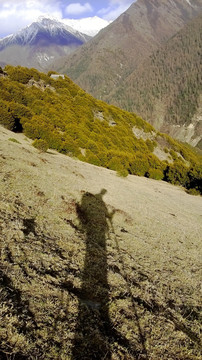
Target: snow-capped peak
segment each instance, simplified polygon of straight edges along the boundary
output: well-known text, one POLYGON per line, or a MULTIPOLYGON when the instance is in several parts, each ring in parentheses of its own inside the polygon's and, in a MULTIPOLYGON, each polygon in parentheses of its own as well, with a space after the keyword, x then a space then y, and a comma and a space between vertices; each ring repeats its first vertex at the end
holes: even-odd
MULTIPOLYGON (((37 19, 36 24, 39 26, 41 26, 46 29, 50 31, 51 33, 54 32, 54 33, 62 29, 67 31, 75 35, 81 35, 81 33, 62 21, 55 18, 49 15, 42 15, 37 19)), ((82 35, 84 35, 83 33, 82 35)))
POLYGON ((45 19, 46 20, 58 21, 59 23, 59 19, 57 19, 49 14, 43 14, 45 15, 40 15, 37 20, 37 22, 41 22, 45 19))
POLYGON ((65 38, 68 38, 68 36, 72 36, 82 43, 86 42, 90 37, 74 29, 70 26, 56 19, 49 16, 40 16, 37 20, 23 29, 19 31, 15 34, 8 36, 0 41, 0 49, 1 49, 12 44, 26 45, 30 45, 34 43, 38 35, 38 39, 43 34, 50 39, 57 38, 59 43, 61 36, 63 39, 63 43, 65 38))

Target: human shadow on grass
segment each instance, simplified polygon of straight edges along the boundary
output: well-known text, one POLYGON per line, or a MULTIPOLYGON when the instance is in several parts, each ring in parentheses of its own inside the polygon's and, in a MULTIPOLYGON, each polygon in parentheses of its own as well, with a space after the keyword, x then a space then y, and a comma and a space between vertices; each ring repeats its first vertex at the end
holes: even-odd
MULTIPOLYGON (((107 279, 107 257, 106 240, 109 229, 109 225, 111 222, 115 211, 109 212, 103 198, 107 190, 103 189, 97 194, 92 194, 88 192, 84 193, 80 204, 77 204, 77 213, 82 229, 85 234, 86 247, 86 251, 82 276, 82 286, 77 294, 79 301, 78 315, 72 351, 72 360, 85 359, 92 360, 94 359, 99 360, 103 359, 107 360, 111 359, 111 344, 115 342, 127 349, 132 354, 134 354, 134 359, 138 354, 132 345, 125 337, 115 330, 109 316, 109 287, 107 279)), ((144 357, 146 350, 143 343, 143 358, 148 359, 144 357)))

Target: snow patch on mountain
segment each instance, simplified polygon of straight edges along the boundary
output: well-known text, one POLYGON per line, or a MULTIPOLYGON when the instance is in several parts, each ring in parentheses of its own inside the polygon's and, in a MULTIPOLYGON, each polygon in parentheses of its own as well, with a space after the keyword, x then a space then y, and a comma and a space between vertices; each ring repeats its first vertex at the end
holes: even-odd
POLYGON ((46 53, 39 53, 38 52, 37 57, 40 63, 43 61, 48 62, 48 61, 52 61, 54 60, 54 56, 50 56, 46 53))
POLYGON ((63 19, 64 23, 68 25, 72 28, 90 36, 95 36, 100 30, 104 28, 110 24, 110 22, 99 17, 95 16, 93 17, 91 17, 79 19, 63 19))

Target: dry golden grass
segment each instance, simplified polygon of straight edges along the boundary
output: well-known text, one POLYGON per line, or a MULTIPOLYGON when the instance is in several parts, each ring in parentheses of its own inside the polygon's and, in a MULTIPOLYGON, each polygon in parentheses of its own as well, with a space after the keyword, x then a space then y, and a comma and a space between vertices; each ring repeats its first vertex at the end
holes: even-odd
POLYGON ((85 359, 192 360, 200 360, 200 264, 201 209, 201 198, 186 194, 181 188, 159 181, 131 176, 124 178, 118 177, 115 172, 80 162, 52 151, 42 154, 32 147, 30 140, 26 139, 23 134, 12 134, 19 143, 9 141, 11 133, 0 127, 0 178, 1 182, 0 203, 0 257, 0 297, 1 301, 0 314, 0 359, 55 359, 68 360, 85 359))

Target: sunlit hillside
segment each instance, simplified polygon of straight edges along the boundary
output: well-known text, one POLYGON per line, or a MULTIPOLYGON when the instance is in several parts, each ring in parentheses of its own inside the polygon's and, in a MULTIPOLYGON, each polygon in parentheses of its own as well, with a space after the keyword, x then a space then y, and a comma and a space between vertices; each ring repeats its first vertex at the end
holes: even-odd
POLYGON ((9 129, 18 132, 23 132, 34 141, 35 147, 51 148, 68 155, 74 156, 83 161, 114 170, 124 177, 130 174, 150 177, 156 179, 161 179, 184 186, 190 191, 201 192, 201 158, 193 149, 174 140, 168 136, 157 132, 151 125, 135 114, 121 110, 115 106, 110 106, 103 102, 95 99, 72 82, 67 76, 52 78, 52 73, 46 75, 34 69, 19 67, 6 66, 1 72, 0 83, 0 123, 9 129))
POLYGON ((22 133, 14 133, 0 126, 0 311, 0 360, 123 360, 201 360, 200 324, 200 293, 202 213, 201 197, 187 194, 183 189, 161 181, 130 175, 126 178, 117 176, 116 172, 71 158, 51 149, 42 153, 32 146, 32 141, 22 133))

